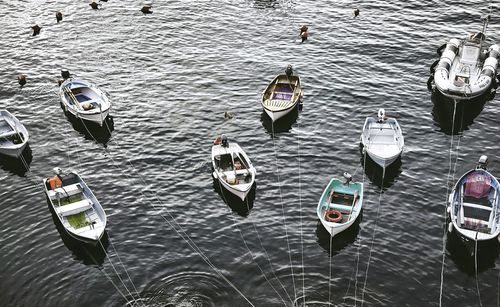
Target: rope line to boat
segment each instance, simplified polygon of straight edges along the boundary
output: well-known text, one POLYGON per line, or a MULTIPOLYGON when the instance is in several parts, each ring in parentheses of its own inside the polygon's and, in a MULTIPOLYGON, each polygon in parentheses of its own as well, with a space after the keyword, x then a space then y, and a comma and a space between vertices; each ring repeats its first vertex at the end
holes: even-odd
MULTIPOLYGON (((239 227, 238 227, 236 219, 234 217, 230 211, 229 214, 230 215, 234 225, 239 233, 245 246, 249 252, 253 262, 255 263, 261 272, 266 281, 280 298, 285 306, 287 305, 283 298, 275 288, 267 277, 262 268, 256 260, 255 256, 254 255, 250 249, 239 227)), ((222 185, 219 180, 217 180, 221 194, 226 204, 230 204, 229 203, 224 195, 224 193, 222 185)), ((290 300, 292 303, 291 299, 290 300)))
POLYGON ((272 129, 272 135, 273 147, 275 156, 276 170, 278 184, 279 194, 282 211, 284 228, 288 251, 290 264, 290 269, 292 274, 292 278, 294 293, 294 297, 297 298, 295 280, 293 268, 293 263, 292 261, 290 245, 288 235, 286 220, 285 211, 284 209, 282 193, 281 184, 279 173, 279 166, 276 147, 274 128, 274 122, 271 123, 272 129))
POLYGON ((455 120, 457 106, 457 102, 458 101, 454 100, 454 108, 452 120, 452 127, 450 139, 449 158, 449 168, 448 173, 446 179, 446 190, 444 212, 444 224, 443 235, 442 244, 443 242, 442 255, 441 278, 440 282, 439 305, 441 307, 442 305, 442 299, 444 279, 444 272, 446 253, 446 248, 447 218, 447 212, 449 192, 449 180, 452 167, 452 161, 453 139, 453 135, 455 120))
POLYGON ((373 247, 378 224, 378 219, 381 205, 381 201, 383 193, 383 189, 384 185, 383 185, 385 174, 386 167, 383 168, 382 183, 380 189, 379 195, 379 199, 375 221, 374 229, 372 237, 371 245, 370 246, 368 259, 367 266, 365 274, 365 278, 362 292, 361 305, 362 307, 364 303, 364 297, 367 281, 369 268, 372 255, 373 247))
POLYGON ((328 303, 332 302, 331 301, 331 288, 332 270, 332 260, 333 256, 332 252, 333 238, 333 227, 331 227, 329 242, 329 270, 328 289, 328 303))
POLYGON ((128 304, 130 302, 127 298, 117 286, 107 273, 103 270, 105 269, 99 265, 98 262, 90 252, 85 248, 83 249, 88 256, 89 256, 97 267, 99 271, 103 273, 110 283, 114 286, 117 291, 125 300, 128 304))
MULTIPOLYGON (((290 301, 292 301, 292 300, 288 292, 281 281, 276 274, 268 253, 266 248, 264 246, 259 233, 254 223, 250 220, 253 226, 255 232, 259 241, 261 247, 265 254, 269 264, 272 272, 275 278, 281 286, 283 290, 284 290, 290 301)), ((246 201, 247 211, 249 211, 249 207, 248 200, 247 198, 246 201)), ((295 307, 295 302, 294 305, 295 307)))
MULTIPOLYGON (((356 262, 356 272, 355 276, 354 293, 354 306, 356 306, 357 302, 357 288, 358 280, 359 266, 360 254, 361 244, 361 240, 357 240, 356 262)), ((362 178, 363 188, 364 190, 366 175, 366 169, 367 151, 364 145, 362 151, 363 155, 363 173, 362 178)), ((349 281, 349 285, 345 295, 344 296, 344 304, 350 287, 350 283, 349 281)))
POLYGON ((305 274, 304 255, 303 232, 303 223, 302 204, 301 193, 302 195, 301 184, 301 164, 300 141, 300 124, 297 119, 297 134, 298 144, 297 148, 298 154, 298 170, 299 192, 299 199, 300 221, 300 233, 301 249, 301 253, 302 277, 303 275, 302 282, 302 286, 303 290, 302 293, 304 298, 303 305, 306 306, 305 280, 306 275, 305 274))
MULTIPOLYGON (((135 303, 140 306, 140 305, 137 301, 137 300, 132 293, 128 288, 118 272, 116 268, 112 262, 110 257, 108 253, 104 247, 100 239, 96 240, 98 241, 105 254, 107 259, 116 275, 126 290, 127 292, 131 297, 134 302, 135 303)), ((140 300, 141 300, 141 298, 138 292, 136 291, 137 294, 140 300)), ((130 282, 134 285, 131 279, 130 278, 130 282)), ((111 243, 110 241, 110 245, 112 245, 111 243)), ((115 249, 115 252, 117 255, 116 251, 115 249)), ((144 304, 141 305, 145 306, 144 304)))
POLYGON ((477 248, 478 242, 477 238, 478 234, 478 231, 476 231, 475 246, 475 253, 474 251, 475 257, 475 275, 476 285, 479 302, 479 306, 482 307, 482 303, 481 298, 479 285, 478 278, 477 260, 477 248))
MULTIPOLYGON (((114 252, 117 257, 119 262, 123 268, 126 274, 128 279, 132 285, 135 291, 135 292, 141 301, 142 301, 142 298, 139 293, 129 274, 118 253, 115 248, 113 243, 111 242, 111 238, 109 234, 109 232, 107 232, 108 238, 108 240, 114 252)), ((101 245, 101 246, 105 252, 108 259, 109 261, 109 257, 108 254, 104 248, 100 239, 98 240, 101 245)))
MULTIPOLYGON (((172 221, 171 223, 166 217, 166 216, 160 213, 158 214, 169 226, 172 229, 185 241, 192 250, 198 254, 207 265, 211 268, 226 282, 241 296, 242 296, 249 305, 256 307, 230 280, 223 275, 220 271, 210 260, 196 244, 175 219, 166 206, 164 206, 162 202, 156 193, 152 193, 161 207, 166 209, 167 214, 168 214, 172 221)), ((128 176, 126 172, 119 166, 117 166, 115 161, 109 151, 105 148, 102 149, 109 155, 107 155, 112 162, 114 167, 123 172, 123 173, 128 179, 132 181, 137 182, 135 179, 128 176)), ((148 186, 140 174, 135 168, 129 160, 129 163, 134 171, 137 173, 143 184, 142 187, 148 186)), ((83 125, 91 137, 97 142, 96 139, 82 120, 83 125)), ((159 211, 152 200, 150 203, 154 210, 159 211)), ((147 199, 146 195, 144 193, 141 188, 140 192, 143 197, 147 199)), ((111 131, 105 120, 105 124, 109 132, 111 133, 111 131)))

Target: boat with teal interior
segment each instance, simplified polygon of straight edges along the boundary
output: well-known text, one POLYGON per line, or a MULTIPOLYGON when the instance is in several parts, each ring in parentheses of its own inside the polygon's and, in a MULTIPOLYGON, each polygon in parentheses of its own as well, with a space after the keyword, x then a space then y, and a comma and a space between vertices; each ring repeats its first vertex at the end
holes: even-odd
POLYGON ((325 188, 318 204, 317 214, 322 224, 332 237, 350 227, 357 219, 362 209, 363 199, 363 183, 359 182, 351 182, 352 178, 350 174, 344 172, 345 182, 335 178, 331 179, 327 187, 325 188))

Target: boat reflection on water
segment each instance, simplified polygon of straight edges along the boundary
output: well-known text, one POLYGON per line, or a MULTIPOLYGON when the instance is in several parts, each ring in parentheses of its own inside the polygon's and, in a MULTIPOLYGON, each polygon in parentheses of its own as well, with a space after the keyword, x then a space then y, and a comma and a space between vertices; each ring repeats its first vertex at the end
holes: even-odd
POLYGON ((73 254, 75 260, 80 261, 86 265, 94 265, 101 266, 106 258, 106 251, 109 245, 109 241, 107 231, 105 230, 101 238, 97 244, 84 243, 84 242, 77 240, 69 235, 66 231, 58 218, 57 218, 48 198, 46 197, 47 204, 52 215, 53 220, 64 244, 73 254))
POLYGON ((400 156, 391 164, 385 168, 385 174, 383 168, 371 159, 368 154, 363 154, 362 146, 360 143, 360 152, 361 156, 360 161, 366 175, 370 180, 374 184, 380 188, 388 188, 393 185, 397 178, 402 172, 402 160, 400 156))
POLYGON ((261 117, 261 121, 263 126, 269 134, 276 133, 289 132, 292 126, 296 121, 298 117, 299 112, 300 102, 296 108, 273 123, 270 117, 262 110, 261 117))
MULTIPOLYGON (((446 248, 449 253, 449 255, 459 270, 471 276, 475 276, 476 270, 476 258, 475 251, 476 247, 474 241, 465 242, 459 238, 456 231, 447 232, 447 237, 446 248)), ((494 268, 496 260, 500 251, 500 247, 496 238, 491 240, 483 241, 478 241, 477 246, 477 272, 479 273, 485 271, 490 268, 494 268)))
POLYGON ((316 233, 319 245, 327 252, 329 256, 335 255, 343 249, 348 245, 354 242, 360 230, 360 226, 359 225, 362 220, 363 211, 362 209, 356 221, 348 228, 342 232, 336 235, 332 238, 329 232, 323 227, 322 223, 318 220, 317 222, 316 233))
POLYGON ((253 207, 254 201, 255 199, 256 183, 253 185, 244 201, 243 201, 237 196, 224 189, 217 179, 212 178, 213 180, 213 186, 214 190, 218 193, 226 205, 230 207, 232 211, 243 217, 247 217, 249 215, 250 211, 253 207))
POLYGON ((446 135, 455 135, 460 133, 465 130, 467 130, 470 125, 474 123, 475 118, 480 114, 488 100, 484 97, 479 97, 469 101, 457 102, 455 111, 455 100, 446 97, 437 91, 430 96, 433 103, 433 107, 432 114, 435 125, 439 127, 446 135))
POLYGON ((28 171, 32 160, 32 151, 30 147, 29 143, 28 143, 21 154, 18 158, 11 157, 4 155, 0 155, 0 167, 5 170, 22 177, 24 177, 28 171))

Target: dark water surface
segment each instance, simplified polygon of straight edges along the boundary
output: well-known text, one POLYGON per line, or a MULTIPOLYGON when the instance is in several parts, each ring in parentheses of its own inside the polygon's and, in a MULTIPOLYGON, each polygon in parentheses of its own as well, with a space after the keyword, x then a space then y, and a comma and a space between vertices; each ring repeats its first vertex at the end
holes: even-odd
MULTIPOLYGON (((0 164, 0 306, 248 306, 247 299, 256 306, 291 306, 294 299, 305 295, 308 306, 342 305, 439 306, 444 246, 445 250, 442 293, 442 306, 499 306, 498 245, 483 247, 476 278, 474 262, 452 236, 442 236, 447 188, 484 153, 490 157, 490 172, 500 177, 499 98, 457 113, 463 126, 450 125, 454 107, 427 92, 426 85, 430 65, 436 58, 435 49, 450 38, 481 30, 479 16, 491 10, 487 1, 291 1, 155 1, 152 15, 144 16, 139 11, 143 1, 108 1, 97 11, 91 10, 86 1, 23 1, 4 0, 0 2, 0 108, 7 108, 25 124, 32 136, 26 158, 31 171, 24 171, 21 163, 3 158, 0 164), (52 217, 40 182, 51 174, 54 166, 79 171, 104 206, 108 216, 107 234, 99 247, 82 246, 65 235, 52 217), (365 183, 365 203, 361 222, 329 243, 329 237, 316 220, 316 205, 326 183, 346 170, 365 183), (210 151, 213 139, 223 131, 245 149, 257 169, 257 188, 248 205, 234 202, 218 190, 211 177, 210 151), (56 81, 63 67, 107 91, 113 103, 110 132, 68 121, 59 104, 56 81), (375 115, 379 107, 398 117, 407 144, 402 159, 382 179, 380 171, 368 162, 364 172, 358 141, 365 117, 375 115), (273 128, 263 115, 259 97, 269 81, 290 63, 302 77, 305 94, 303 111, 273 128), (306 44, 299 44, 298 28, 308 23, 311 37, 306 44), (20 90, 15 75, 27 74, 29 83, 20 90), (30 26, 38 22, 42 34, 32 38, 30 26), (62 10, 65 20, 56 25, 54 13, 62 10), (235 118, 225 121, 223 111, 234 112, 235 118), (353 7, 360 7, 360 17, 352 19, 353 7), (201 251, 211 266, 195 251, 201 251)), ((500 3, 491 2, 492 21, 487 33, 489 42, 500 42, 500 3)))

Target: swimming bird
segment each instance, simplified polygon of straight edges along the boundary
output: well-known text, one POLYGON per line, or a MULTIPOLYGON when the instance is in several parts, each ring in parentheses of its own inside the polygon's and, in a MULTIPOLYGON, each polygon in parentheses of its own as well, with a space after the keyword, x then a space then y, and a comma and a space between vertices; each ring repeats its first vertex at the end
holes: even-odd
POLYGON ((141 10, 142 13, 143 11, 143 14, 152 14, 153 12, 151 10, 152 6, 150 5, 145 5, 141 10))
POLYGON ((26 83, 26 76, 22 74, 20 76, 19 74, 17 78, 18 80, 19 85, 20 83, 20 87, 23 87, 26 83))
POLYGON ((354 18, 356 18, 359 14, 360 12, 358 8, 357 7, 354 11, 354 18))
POLYGON ((63 17, 61 12, 56 12, 56 19, 58 24, 60 21, 62 21, 63 17))
POLYGON ((92 9, 97 10, 99 6, 99 4, 94 1, 93 2, 88 5, 90 5, 92 9))
POLYGON ((35 25, 31 27, 33 30, 33 36, 39 35, 40 33, 41 27, 37 26, 39 25, 35 25))
POLYGON ((224 118, 227 119, 232 119, 234 116, 234 114, 230 112, 225 111, 224 114, 224 118))

